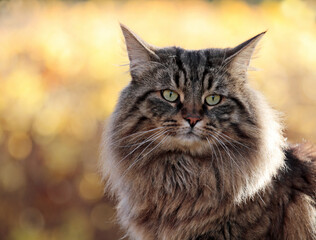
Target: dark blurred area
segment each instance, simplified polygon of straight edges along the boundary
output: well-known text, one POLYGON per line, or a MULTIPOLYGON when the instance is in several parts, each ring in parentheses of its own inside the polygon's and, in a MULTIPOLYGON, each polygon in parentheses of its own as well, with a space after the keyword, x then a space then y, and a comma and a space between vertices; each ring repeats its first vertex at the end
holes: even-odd
POLYGON ((298 0, 198 1, 31 1, 10 1, 0 1, 0 239, 17 240, 91 240, 116 240, 124 235, 116 225, 114 204, 104 192, 98 168, 100 139, 104 123, 114 108, 119 92, 129 81, 127 59, 118 22, 124 23, 150 43, 159 46, 176 45, 191 49, 233 46, 267 29, 269 29, 252 64, 262 70, 250 73, 250 83, 264 94, 272 105, 282 113, 289 142, 298 142, 306 139, 316 144, 316 70, 316 44, 315 2, 298 0))

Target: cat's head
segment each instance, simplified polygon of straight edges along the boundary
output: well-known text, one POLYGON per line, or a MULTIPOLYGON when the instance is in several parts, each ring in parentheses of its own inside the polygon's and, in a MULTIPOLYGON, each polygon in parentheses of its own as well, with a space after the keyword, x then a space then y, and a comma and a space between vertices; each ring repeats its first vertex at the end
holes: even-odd
POLYGON ((170 148, 192 149, 196 146, 202 148, 211 144, 222 144, 228 141, 233 141, 255 143, 254 139, 258 136, 258 124, 255 95, 247 83, 247 70, 251 57, 258 42, 265 33, 261 33, 234 48, 221 49, 185 50, 177 47, 157 48, 147 44, 123 25, 121 25, 125 40, 130 63, 130 71, 132 79, 129 85, 123 92, 116 111, 118 118, 117 126, 124 136, 134 134, 134 142, 138 133, 147 133, 150 138, 158 143, 164 138, 170 148))
MULTIPOLYGON (((183 177, 189 178, 200 174, 205 170, 208 176, 212 178, 211 169, 217 169, 215 175, 225 180, 223 189, 227 192, 234 192, 236 202, 253 195, 271 180, 271 176, 275 175, 284 162, 283 148, 285 144, 278 115, 266 102, 260 94, 249 86, 247 78, 247 72, 251 58, 256 46, 264 33, 258 35, 233 48, 219 49, 207 49, 192 51, 176 47, 156 48, 146 43, 124 26, 122 26, 130 62, 130 72, 132 79, 129 84, 122 92, 114 113, 111 118, 105 140, 105 144, 102 153, 105 159, 103 167, 105 176, 109 176, 112 188, 122 189, 121 180, 127 176, 130 181, 147 181, 151 179, 155 181, 165 177, 166 169, 162 166, 178 166, 179 181, 175 183, 174 172, 168 177, 175 188, 183 182, 188 184, 190 179, 184 181, 183 177)), ((193 180, 191 189, 197 189, 193 180)), ((205 181, 215 183, 211 179, 205 181)))

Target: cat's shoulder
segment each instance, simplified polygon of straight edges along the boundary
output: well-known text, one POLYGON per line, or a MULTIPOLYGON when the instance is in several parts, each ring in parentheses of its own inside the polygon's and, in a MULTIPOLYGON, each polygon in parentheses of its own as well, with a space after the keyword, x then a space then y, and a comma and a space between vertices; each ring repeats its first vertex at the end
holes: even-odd
POLYGON ((288 151, 289 151, 301 161, 304 162, 311 164, 316 164, 316 146, 306 142, 304 143, 303 143, 292 145, 289 146, 288 151))
POLYGON ((287 182, 292 185, 291 187, 304 192, 314 198, 316 197, 316 146, 308 143, 303 143, 299 144, 291 145, 285 150, 286 178, 287 182))

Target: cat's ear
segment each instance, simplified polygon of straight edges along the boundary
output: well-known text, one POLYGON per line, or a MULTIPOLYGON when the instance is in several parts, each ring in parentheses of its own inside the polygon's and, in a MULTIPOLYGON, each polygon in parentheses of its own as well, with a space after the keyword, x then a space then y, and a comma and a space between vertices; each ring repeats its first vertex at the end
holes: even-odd
POLYGON ((120 24, 125 40, 126 46, 131 67, 132 68, 138 65, 144 64, 147 62, 155 60, 159 60, 159 57, 155 54, 154 50, 155 48, 144 41, 124 25, 120 24))
POLYGON ((228 58, 227 56, 226 60, 228 63, 229 70, 230 70, 232 74, 242 75, 246 74, 252 56, 258 43, 263 36, 266 32, 267 31, 265 31, 242 43, 236 47, 230 50, 229 51, 228 58))

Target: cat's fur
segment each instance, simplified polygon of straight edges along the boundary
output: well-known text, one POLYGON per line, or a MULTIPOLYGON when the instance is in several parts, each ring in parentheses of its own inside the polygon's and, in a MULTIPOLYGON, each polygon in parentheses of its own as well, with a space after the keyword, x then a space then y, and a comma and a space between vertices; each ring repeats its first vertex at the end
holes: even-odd
POLYGON ((271 109, 261 95, 250 87, 247 81, 247 68, 256 45, 264 33, 258 35, 234 48, 190 51, 176 47, 156 48, 146 43, 122 25, 130 61, 131 82, 122 92, 118 103, 105 132, 104 137, 102 160, 102 171, 109 188, 117 200, 117 210, 120 223, 125 228, 130 239, 154 240, 225 239, 315 239, 316 218, 315 201, 316 182, 315 151, 306 145, 289 146, 282 135, 282 130, 277 113, 271 109), (162 98, 160 91, 170 89, 179 93, 179 98, 175 103, 171 103, 162 98), (211 107, 205 105, 205 96, 216 93, 224 97, 218 105, 211 107), (200 119, 192 129, 188 122, 188 116, 194 116, 200 119))

